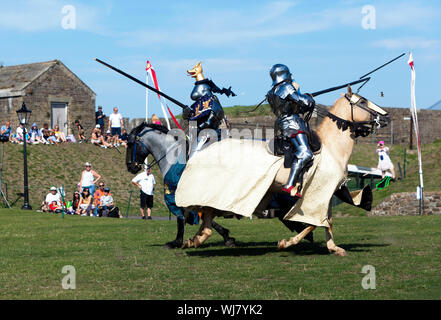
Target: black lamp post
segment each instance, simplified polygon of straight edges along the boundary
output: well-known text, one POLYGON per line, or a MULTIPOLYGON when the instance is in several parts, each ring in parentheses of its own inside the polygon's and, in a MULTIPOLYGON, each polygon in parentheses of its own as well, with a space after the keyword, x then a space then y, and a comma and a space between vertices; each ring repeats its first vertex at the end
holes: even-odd
POLYGON ((17 110, 16 112, 18 116, 19 120, 20 123, 23 124, 23 144, 24 166, 24 205, 22 206, 22 210, 32 210, 32 208, 29 203, 28 180, 27 161, 26 142, 26 127, 29 122, 30 114, 31 114, 31 110, 27 109, 25 103, 23 102, 21 109, 17 110))

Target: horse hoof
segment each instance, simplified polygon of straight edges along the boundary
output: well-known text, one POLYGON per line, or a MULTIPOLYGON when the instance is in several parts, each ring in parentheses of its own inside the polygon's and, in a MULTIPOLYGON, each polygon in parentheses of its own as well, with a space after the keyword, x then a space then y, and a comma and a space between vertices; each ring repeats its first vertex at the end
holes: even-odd
POLYGON ((169 242, 164 245, 163 248, 167 249, 171 249, 180 248, 182 247, 182 241, 178 241, 174 240, 174 241, 169 242))
POLYGON ((279 241, 277 246, 279 251, 280 250, 287 248, 286 247, 286 241, 287 240, 283 239, 279 241))
POLYGON ((185 241, 182 246, 182 249, 191 248, 193 246, 193 242, 189 239, 185 241))
POLYGON ((335 252, 335 255, 338 256, 347 256, 347 252, 344 250, 339 250, 335 252))
POLYGON ((225 245, 230 248, 234 247, 236 246, 235 239, 236 238, 229 238, 227 239, 229 240, 225 241, 225 245))

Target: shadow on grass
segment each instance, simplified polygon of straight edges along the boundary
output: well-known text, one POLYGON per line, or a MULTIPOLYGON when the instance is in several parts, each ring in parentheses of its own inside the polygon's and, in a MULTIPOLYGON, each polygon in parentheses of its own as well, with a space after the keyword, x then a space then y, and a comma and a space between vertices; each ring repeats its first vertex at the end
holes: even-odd
MULTIPOLYGON (((204 245, 197 249, 173 249, 176 250, 182 250, 189 256, 211 257, 216 256, 258 256, 277 252, 300 256, 315 255, 329 255, 329 252, 324 241, 321 241, 313 243, 303 242, 284 250, 277 250, 277 242, 250 242, 244 243, 240 242, 236 242, 236 247, 232 248, 225 247, 223 242, 219 241, 204 245)), ((373 248, 390 246, 390 244, 354 243, 353 243, 339 245, 348 252, 370 252, 372 247, 373 248)), ((154 244, 153 247, 163 246, 163 244, 154 244)))

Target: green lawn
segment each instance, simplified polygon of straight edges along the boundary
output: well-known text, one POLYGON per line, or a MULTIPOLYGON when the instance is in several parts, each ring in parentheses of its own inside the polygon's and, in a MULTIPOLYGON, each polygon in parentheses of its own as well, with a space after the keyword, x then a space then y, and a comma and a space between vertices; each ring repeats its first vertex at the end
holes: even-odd
MULTIPOLYGON (((58 215, 0 209, 0 299, 297 299, 441 299, 441 216, 401 217, 355 217, 335 219, 335 239, 337 244, 347 250, 348 257, 338 257, 327 253, 323 228, 315 232, 315 245, 304 242, 285 251, 276 251, 276 242, 292 235, 278 220, 218 219, 221 224, 229 228, 239 244, 236 248, 224 248, 220 236, 216 234, 202 248, 185 250, 164 250, 161 245, 175 237, 176 221, 153 221, 67 216, 63 219, 58 215), (364 290, 360 284, 364 276, 361 272, 363 265, 373 265, 376 270, 376 290, 364 290), (77 273, 75 290, 62 290, 61 283, 65 275, 60 272, 65 265, 73 265, 77 273)), ((186 230, 186 237, 192 236, 198 227, 192 226, 186 230)))

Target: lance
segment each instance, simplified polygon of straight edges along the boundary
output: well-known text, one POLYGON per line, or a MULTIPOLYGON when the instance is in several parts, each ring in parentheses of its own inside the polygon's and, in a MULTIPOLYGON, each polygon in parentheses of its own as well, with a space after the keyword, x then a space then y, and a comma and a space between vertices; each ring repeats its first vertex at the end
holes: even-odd
POLYGON ((371 78, 369 77, 367 78, 365 78, 351 82, 341 85, 334 87, 315 92, 311 94, 313 97, 330 92, 344 88, 348 86, 349 85, 354 85, 363 82, 368 82, 371 78))
POLYGON ((188 106, 178 101, 164 93, 150 86, 143 82, 128 74, 123 71, 116 68, 97 58, 94 59, 94 60, 117 72, 137 83, 160 95, 169 100, 177 105, 182 108, 187 108, 188 106))

